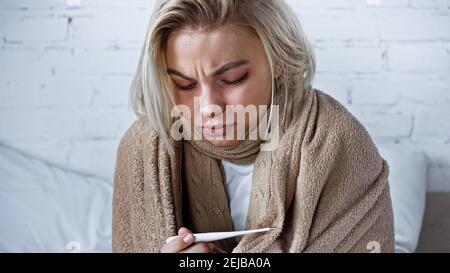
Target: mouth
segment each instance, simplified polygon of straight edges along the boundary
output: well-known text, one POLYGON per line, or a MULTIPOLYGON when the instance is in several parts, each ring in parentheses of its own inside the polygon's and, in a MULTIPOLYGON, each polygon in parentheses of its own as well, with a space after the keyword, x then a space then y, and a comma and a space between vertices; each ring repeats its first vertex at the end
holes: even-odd
POLYGON ((219 124, 207 126, 203 126, 202 129, 202 131, 204 135, 213 136, 224 136, 226 133, 227 129, 235 125, 234 123, 232 124, 219 124))

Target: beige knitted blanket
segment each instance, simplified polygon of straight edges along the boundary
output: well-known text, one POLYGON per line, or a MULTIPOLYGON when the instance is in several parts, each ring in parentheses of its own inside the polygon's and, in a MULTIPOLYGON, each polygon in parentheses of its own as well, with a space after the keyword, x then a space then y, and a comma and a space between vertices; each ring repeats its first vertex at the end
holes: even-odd
POLYGON ((183 141, 175 143, 175 156, 170 156, 156 133, 144 118, 138 119, 125 134, 118 149, 113 202, 113 234, 112 243, 114 252, 159 252, 166 238, 176 234, 178 227, 185 226, 196 232, 229 231, 233 229, 224 183, 224 173, 219 160, 225 159, 239 164, 253 162, 252 190, 246 228, 275 227, 271 232, 245 235, 237 245, 232 239, 216 242, 223 249, 234 252, 391 252, 394 248, 393 217, 388 182, 388 165, 380 156, 370 137, 362 125, 340 104, 332 98, 318 90, 303 93, 303 95, 290 103, 288 121, 284 123, 278 148, 273 151, 262 151, 251 141, 227 151, 219 150, 205 141, 183 141))

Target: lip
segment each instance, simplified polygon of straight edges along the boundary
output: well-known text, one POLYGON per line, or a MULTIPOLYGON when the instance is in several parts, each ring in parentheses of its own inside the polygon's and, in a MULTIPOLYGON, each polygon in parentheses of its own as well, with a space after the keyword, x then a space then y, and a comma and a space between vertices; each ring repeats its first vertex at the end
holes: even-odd
POLYGON ((232 124, 222 124, 207 126, 203 126, 202 128, 202 132, 204 135, 213 136, 223 136, 226 134, 227 128, 228 128, 235 125, 234 123, 232 124))

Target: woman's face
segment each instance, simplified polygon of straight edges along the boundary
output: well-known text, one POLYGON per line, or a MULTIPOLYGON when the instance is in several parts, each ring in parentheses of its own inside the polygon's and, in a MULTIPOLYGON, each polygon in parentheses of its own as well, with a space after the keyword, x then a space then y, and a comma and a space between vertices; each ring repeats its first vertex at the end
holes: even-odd
MULTIPOLYGON (((257 36, 244 28, 231 25, 208 31, 202 30, 183 29, 174 32, 169 36, 166 53, 167 72, 172 81, 177 105, 185 105, 190 108, 192 122, 196 114, 202 121, 198 128, 207 139, 223 137, 223 140, 209 140, 214 145, 225 147, 236 144, 240 141, 236 137, 237 128, 236 121, 229 117, 227 122, 226 111, 226 105, 241 105, 245 107, 253 105, 258 109, 259 105, 269 105, 271 97, 271 74, 262 44, 257 36), (225 133, 233 126, 235 134, 234 139, 225 139, 225 133), (201 98, 201 105, 194 104, 194 97, 201 98), (219 106, 222 113, 216 113, 219 106), (217 105, 215 111, 213 105, 217 105)), ((245 126, 247 131, 254 128, 249 128, 249 124, 257 124, 258 117, 249 114, 245 126)))

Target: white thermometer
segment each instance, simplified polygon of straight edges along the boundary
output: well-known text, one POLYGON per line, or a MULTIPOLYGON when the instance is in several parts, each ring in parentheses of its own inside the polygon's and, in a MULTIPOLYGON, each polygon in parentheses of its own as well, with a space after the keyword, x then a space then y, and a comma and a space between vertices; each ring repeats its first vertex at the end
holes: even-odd
MULTIPOLYGON (((195 240, 193 241, 196 243, 203 243, 216 241, 229 238, 250 234, 256 233, 265 232, 275 229, 276 228, 262 228, 260 229, 256 229, 239 231, 223 232, 215 232, 201 233, 197 233, 193 234, 195 240)), ((167 244, 173 241, 177 236, 173 236, 166 239, 166 244, 167 244)))

